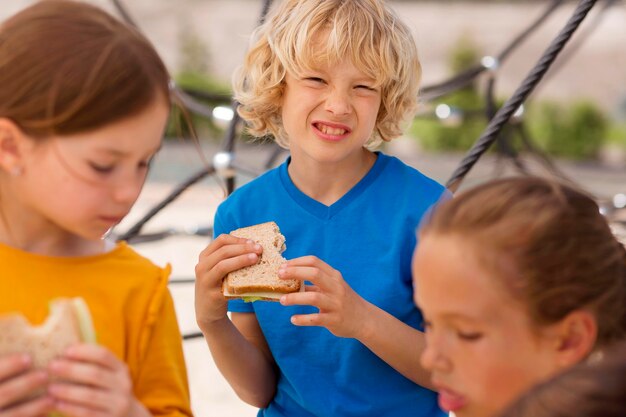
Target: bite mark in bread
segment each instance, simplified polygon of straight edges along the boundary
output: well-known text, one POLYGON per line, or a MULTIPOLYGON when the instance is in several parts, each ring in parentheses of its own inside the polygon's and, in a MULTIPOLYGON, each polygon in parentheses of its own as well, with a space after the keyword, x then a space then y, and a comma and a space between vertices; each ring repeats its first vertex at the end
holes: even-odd
POLYGON ((33 360, 33 368, 40 369, 46 367, 49 362, 60 355, 66 349, 72 345, 85 342, 95 342, 95 335, 88 309, 82 298, 60 299, 52 301, 50 305, 50 313, 46 321, 38 326, 31 325, 23 315, 17 313, 4 316, 0 318, 0 356, 17 353, 29 353, 33 360))
MULTIPOLYGON (((96 343, 95 332, 88 306, 81 297, 66 299, 56 299, 50 302, 50 313, 45 322, 38 326, 30 324, 24 316, 18 313, 9 314, 0 316, 0 357, 18 353, 27 354, 32 358, 33 369, 45 369, 52 360, 61 356, 68 347, 80 343, 96 343)), ((33 392, 26 398, 21 399, 20 401, 32 399, 46 392, 44 387, 33 392)), ((60 413, 53 411, 48 413, 46 417, 63 417, 60 413)))
POLYGON ((263 251, 257 263, 232 272, 227 275, 222 284, 222 292, 226 298, 233 298, 252 297, 266 300, 275 301, 283 294, 300 291, 303 287, 301 280, 283 280, 278 277, 278 268, 287 260, 281 255, 285 248, 285 237, 281 234, 277 224, 273 221, 233 230, 230 234, 237 237, 249 239, 254 241, 263 247, 263 251))

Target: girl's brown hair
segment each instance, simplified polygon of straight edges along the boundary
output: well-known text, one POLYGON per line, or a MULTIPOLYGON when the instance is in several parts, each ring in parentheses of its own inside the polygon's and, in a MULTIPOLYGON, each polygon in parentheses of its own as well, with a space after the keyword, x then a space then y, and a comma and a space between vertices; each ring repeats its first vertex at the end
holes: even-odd
POLYGON ((621 417, 626 416, 626 343, 621 342, 616 344, 602 354, 600 359, 586 363, 580 363, 553 378, 534 387, 522 396, 503 413, 500 417, 621 417))
POLYGON ((598 327, 598 346, 626 335, 626 251, 623 245, 616 239, 594 200, 585 194, 570 187, 539 178, 526 177, 503 179, 487 183, 462 193, 439 206, 420 231, 420 236, 431 234, 455 235, 471 243, 467 248, 475 251, 478 257, 510 293, 526 305, 534 323, 540 325, 556 323, 574 310, 587 309, 595 314, 598 327))
POLYGON ((159 97, 169 105, 168 71, 150 42, 136 30, 122 23, 96 7, 68 0, 45 0, 25 9, 3 22, 0 28, 0 116, 12 120, 26 133, 41 139, 54 134, 67 135, 96 128, 139 113, 159 97))

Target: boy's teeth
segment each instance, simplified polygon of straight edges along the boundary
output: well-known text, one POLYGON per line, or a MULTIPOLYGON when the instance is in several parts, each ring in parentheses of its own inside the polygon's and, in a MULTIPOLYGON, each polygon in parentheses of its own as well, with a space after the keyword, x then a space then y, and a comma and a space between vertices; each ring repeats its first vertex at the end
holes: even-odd
POLYGON ((324 125, 319 125, 319 129, 324 133, 330 135, 342 135, 346 133, 347 132, 343 129, 339 128, 335 128, 324 125))

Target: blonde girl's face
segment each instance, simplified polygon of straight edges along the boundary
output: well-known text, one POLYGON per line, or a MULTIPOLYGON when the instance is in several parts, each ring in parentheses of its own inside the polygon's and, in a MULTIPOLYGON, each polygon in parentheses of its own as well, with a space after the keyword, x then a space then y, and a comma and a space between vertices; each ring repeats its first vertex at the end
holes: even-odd
POLYGON ((127 214, 137 199, 144 183, 151 159, 160 147, 169 109, 164 100, 159 98, 138 114, 94 130, 67 136, 54 137, 41 141, 31 140, 23 159, 22 173, 15 180, 20 182, 17 196, 22 207, 23 220, 44 233, 73 235, 88 240, 98 239, 127 214))
POLYGON ((415 281, 415 302, 421 309, 424 315, 427 346, 421 358, 422 365, 432 372, 432 379, 439 393, 439 404, 445 411, 453 411, 457 417, 489 417, 497 415, 504 407, 529 387, 555 372, 554 345, 551 338, 533 327, 524 306, 512 298, 494 276, 481 266, 475 256, 470 242, 459 237, 430 234, 420 239, 413 261, 413 273, 415 281))
POLYGON ((292 158, 303 159, 322 164, 343 162, 362 157, 363 145, 372 136, 381 102, 381 91, 375 85, 375 81, 365 74, 347 58, 333 65, 318 65, 316 69, 299 75, 287 74, 285 81, 285 89, 282 99, 282 123, 287 134, 292 158))

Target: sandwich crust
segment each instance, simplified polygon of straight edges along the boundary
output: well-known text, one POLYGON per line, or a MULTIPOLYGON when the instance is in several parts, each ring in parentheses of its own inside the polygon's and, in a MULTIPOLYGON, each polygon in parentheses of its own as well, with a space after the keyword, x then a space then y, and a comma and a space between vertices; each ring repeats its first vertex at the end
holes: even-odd
POLYGON ((0 318, 0 356, 18 353, 27 353, 32 356, 34 368, 39 369, 45 368, 50 361, 57 357, 71 345, 83 342, 80 326, 72 301, 68 299, 62 299, 51 303, 51 312, 46 321, 39 326, 33 326, 21 314, 12 314, 0 318))
POLYGON ((222 284, 222 291, 226 298, 240 298, 249 293, 277 293, 276 298, 271 298, 263 295, 259 296, 253 295, 257 299, 276 301, 281 294, 301 291, 302 284, 301 280, 283 280, 278 277, 278 268, 286 261, 281 254, 285 249, 285 237, 281 234, 277 224, 273 221, 259 224, 234 230, 231 235, 255 241, 263 247, 263 251, 257 263, 232 272, 227 275, 222 284))
POLYGON ((63 352, 68 347, 81 341, 77 323, 69 303, 60 303, 42 326, 32 327, 23 316, 15 314, 4 318, 0 320, 0 356, 17 353, 27 353, 31 355, 34 368, 40 369, 45 367, 49 362, 63 352))

